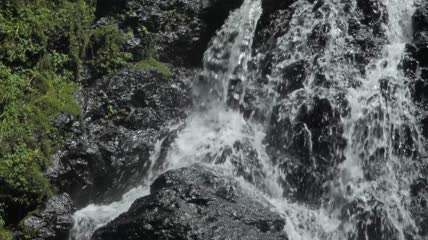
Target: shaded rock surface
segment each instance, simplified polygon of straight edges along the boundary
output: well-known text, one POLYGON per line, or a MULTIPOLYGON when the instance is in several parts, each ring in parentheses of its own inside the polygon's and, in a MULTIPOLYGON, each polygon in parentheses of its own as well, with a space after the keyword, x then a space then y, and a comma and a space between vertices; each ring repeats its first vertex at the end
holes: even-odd
POLYGON ((66 144, 62 151, 55 155, 47 174, 61 191, 69 193, 79 207, 91 201, 108 201, 120 197, 122 193, 141 181, 142 177, 151 165, 149 157, 157 140, 167 135, 169 131, 168 126, 179 122, 186 116, 185 112, 191 103, 189 89, 189 84, 185 82, 186 74, 182 72, 176 74, 181 75, 178 80, 177 75, 167 78, 155 71, 122 70, 119 74, 104 77, 81 89, 83 107, 81 133, 66 144))
POLYGON ((287 239, 283 229, 285 222, 279 215, 270 211, 269 206, 255 201, 253 196, 249 196, 243 188, 235 181, 216 174, 211 170, 197 165, 190 167, 166 172, 157 179, 151 186, 151 194, 138 200, 133 204, 128 212, 123 214, 106 226, 96 231, 91 240, 150 239, 191 239, 195 240, 220 239, 287 239))
MULTIPOLYGON (((410 80, 409 84, 413 100, 417 105, 419 113, 417 117, 421 126, 422 131, 421 133, 424 138, 425 144, 428 139, 428 57, 428 2, 422 1, 417 7, 412 19, 414 30, 413 41, 407 44, 406 49, 407 55, 403 58, 401 66, 405 74, 410 80)), ((427 210, 428 198, 428 173, 426 163, 427 158, 426 155, 420 157, 417 161, 421 163, 421 168, 425 169, 415 181, 411 184, 411 201, 412 205, 411 209, 415 222, 419 229, 419 234, 424 237, 428 237, 428 214, 427 210)))
POLYGON ((388 22, 386 7, 382 1, 367 1, 345 2, 333 6, 330 2, 320 0, 300 1, 287 1, 265 0, 263 4, 264 11, 258 24, 254 48, 257 55, 254 68, 259 69, 256 81, 249 83, 243 110, 249 115, 269 122, 268 132, 266 140, 270 154, 274 160, 287 174, 287 180, 284 184, 288 188, 287 197, 312 204, 320 204, 321 196, 328 190, 323 187, 334 175, 336 167, 344 160, 343 151, 347 145, 343 135, 343 126, 342 119, 348 114, 349 108, 343 86, 356 87, 360 84, 357 76, 364 76, 367 64, 380 56, 386 38, 383 26, 388 22), (260 99, 266 94, 262 89, 270 84, 275 89, 277 95, 272 97, 277 103, 273 107, 260 104, 260 99), (333 9, 345 17, 334 25, 329 16, 333 9), (330 49, 329 41, 346 41, 346 47, 337 46, 337 49, 330 49), (344 31, 342 36, 336 36, 341 40, 332 40, 332 31, 344 31), (344 66, 349 69, 342 74, 341 70, 344 66), (314 92, 306 92, 305 86, 309 88, 314 92), (273 109, 267 113, 262 109, 273 109), (336 75, 331 72, 340 72, 336 75))
POLYGON ((242 0, 227 1, 223 0, 170 0, 166 1, 148 0, 128 0, 108 1, 97 1, 96 13, 97 21, 96 25, 105 25, 115 21, 125 36, 127 51, 132 53, 134 62, 142 60, 141 49, 147 49, 144 39, 150 34, 156 35, 156 47, 151 54, 159 55, 160 61, 168 63, 172 71, 172 77, 167 77, 155 71, 125 69, 116 74, 101 77, 97 79, 90 79, 92 73, 88 68, 81 91, 82 120, 61 116, 56 123, 65 130, 74 133, 75 137, 68 141, 60 152, 53 156, 47 175, 60 192, 68 192, 79 208, 90 202, 109 202, 117 199, 126 191, 141 182, 151 165, 150 156, 157 141, 163 138, 172 136, 168 126, 179 123, 184 119, 191 104, 190 83, 195 73, 194 67, 200 65, 203 53, 214 32, 220 27, 231 11, 241 5, 242 0))
MULTIPOLYGON (((63 193, 48 200, 44 208, 36 211, 24 220, 23 224, 24 226, 32 229, 33 236, 32 240, 64 240, 68 239, 69 232, 73 225, 73 220, 72 215, 75 210, 73 203, 70 197, 67 193, 63 193)), ((16 239, 28 239, 21 236, 16 236, 16 239)))
MULTIPOLYGON (((223 24, 225 20, 229 15, 230 11, 238 7, 242 4, 243 0, 169 0, 165 1, 151 0, 123 0, 119 1, 99 1, 100 8, 97 8, 98 17, 109 17, 114 16, 119 22, 122 29, 132 29, 134 33, 143 31, 147 31, 156 34, 156 51, 159 55, 161 61, 173 64, 177 67, 182 66, 188 67, 199 66, 201 63, 203 54, 211 38, 214 34, 223 24), (140 28, 144 25, 144 29, 140 28)), ((145 44, 142 40, 141 44, 145 44)))

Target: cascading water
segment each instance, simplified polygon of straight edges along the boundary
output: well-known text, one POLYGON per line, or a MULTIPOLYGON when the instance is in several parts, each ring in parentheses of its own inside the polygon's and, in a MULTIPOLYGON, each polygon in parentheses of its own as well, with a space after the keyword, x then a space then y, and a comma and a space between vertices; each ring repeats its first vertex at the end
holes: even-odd
MULTIPOLYGON (((194 85, 195 102, 196 108, 189 117, 185 126, 169 150, 166 159, 161 162, 156 163, 160 149, 161 141, 151 158, 152 170, 146 180, 146 185, 132 190, 124 195, 121 201, 103 206, 91 205, 76 212, 74 216, 75 224, 71 234, 71 239, 82 240, 90 239, 94 231, 127 210, 135 200, 148 194, 148 187, 155 177, 165 171, 189 165, 198 162, 203 162, 224 165, 224 169, 229 169, 232 175, 244 175, 250 178, 258 176, 257 183, 261 180, 262 176, 253 170, 261 167, 266 171, 275 171, 263 162, 242 162, 251 154, 256 158, 269 160, 262 147, 263 133, 259 131, 261 127, 248 124, 239 113, 231 110, 227 110, 226 103, 231 80, 239 80, 242 86, 246 83, 247 65, 250 59, 253 37, 257 23, 262 11, 260 0, 245 0, 241 8, 233 12, 212 42, 204 57, 204 68, 199 78, 194 85)), ((276 191, 281 188, 276 187, 275 182, 264 181, 264 186, 272 188, 276 191)))
POLYGON ((340 167, 340 188, 336 189, 348 204, 356 202, 368 212, 377 212, 384 219, 382 223, 383 231, 377 238, 384 239, 418 239, 416 226, 410 212, 410 186, 416 176, 418 169, 415 159, 416 155, 422 152, 417 126, 416 113, 406 78, 399 67, 401 60, 405 53, 405 44, 411 41, 411 17, 414 11, 414 2, 390 0, 385 2, 386 8, 389 16, 386 34, 388 42, 384 47, 381 57, 368 65, 366 74, 361 80, 361 86, 349 89, 347 99, 350 104, 351 112, 349 117, 345 122, 345 136, 348 141, 348 146, 345 152, 346 160, 340 167))
MULTIPOLYGON (((249 68, 249 61, 258 61, 252 55, 252 46, 258 20, 262 12, 261 0, 245 0, 241 8, 233 12, 214 38, 205 54, 203 69, 193 87, 195 108, 182 128, 176 129, 179 134, 169 148, 165 159, 160 158, 162 139, 151 156, 152 167, 142 186, 134 189, 124 195, 122 200, 105 206, 91 205, 76 212, 71 240, 89 240, 93 232, 127 210, 135 200, 148 194, 148 186, 161 172, 190 165, 194 163, 213 164, 220 167, 228 174, 255 186, 254 191, 259 191, 276 209, 287 220, 284 229, 291 240, 338 239, 419 240, 418 231, 410 212, 409 187, 419 169, 414 159, 423 151, 416 126, 415 111, 406 81, 399 67, 405 48, 405 43, 411 41, 411 16, 414 10, 414 1, 385 0, 387 18, 381 14, 379 19, 387 19, 381 27, 387 37, 380 55, 367 64, 360 63, 352 57, 359 51, 355 45, 349 45, 353 40, 350 21, 356 16, 357 1, 325 0, 321 5, 305 0, 296 1, 293 5, 294 12, 290 22, 290 28, 277 42, 277 48, 273 51, 274 66, 268 79, 270 80, 268 92, 276 92, 287 66, 301 61, 308 70, 301 88, 290 92, 282 100, 279 92, 274 98, 265 95, 264 108, 272 108, 278 103, 282 112, 278 121, 287 118, 292 126, 300 123, 298 112, 302 105, 311 105, 317 99, 328 99, 334 111, 341 112, 339 124, 343 127, 343 131, 331 130, 330 135, 339 134, 346 142, 346 147, 341 148, 336 146, 329 156, 334 160, 330 172, 331 176, 326 185, 327 190, 318 204, 310 204, 289 199, 292 186, 285 185, 287 177, 279 163, 273 159, 266 146, 267 123, 258 123, 244 118, 239 112, 228 107, 234 102, 242 102, 247 84, 251 83, 258 70, 249 68), (377 221, 381 221, 379 229, 370 225, 377 221), (343 110, 343 102, 348 104, 343 110)), ((311 156, 314 147, 310 126, 304 124, 299 133, 304 132, 306 149, 311 156)), ((316 158, 308 157, 316 166, 316 158)), ((323 160, 327 155, 317 156, 323 160)), ((262 109, 267 113, 272 109, 262 109)))

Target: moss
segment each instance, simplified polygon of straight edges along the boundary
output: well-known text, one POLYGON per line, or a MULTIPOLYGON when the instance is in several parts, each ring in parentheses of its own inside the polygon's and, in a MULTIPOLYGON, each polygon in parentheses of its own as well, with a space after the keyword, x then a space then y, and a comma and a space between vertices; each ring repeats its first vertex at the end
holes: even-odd
POLYGON ((151 69, 156 70, 163 74, 166 77, 170 77, 172 73, 168 66, 165 64, 160 62, 153 57, 150 57, 148 58, 136 63, 132 63, 130 64, 131 68, 140 69, 151 69))
POLYGON ((135 68, 156 69, 166 76, 172 75, 169 68, 156 60, 154 35, 141 26, 123 33, 115 22, 110 24, 91 29, 94 18, 94 11, 95 0, 0 0, 0 195, 3 199, 0 203, 0 239, 7 239, 11 236, 4 226, 15 227, 30 211, 34 210, 50 196, 52 191, 48 181, 42 174, 48 166, 50 157, 61 145, 68 134, 53 124, 60 113, 79 115, 79 106, 74 98, 74 93, 77 87, 76 81, 79 77, 82 64, 87 64, 99 75, 111 73, 130 64, 135 68), (134 37, 141 39, 143 47, 139 49, 126 50, 126 39, 134 37))
POLYGON ((117 24, 109 24, 98 28, 92 33, 91 38, 91 49, 93 54, 92 59, 90 63, 96 74, 100 75, 112 73, 128 64, 126 63, 132 59, 132 55, 124 50, 125 39, 119 30, 117 24))
POLYGON ((52 191, 48 181, 41 173, 46 169, 50 157, 60 146, 67 133, 52 124, 60 113, 79 115, 79 106, 74 98, 74 93, 77 87, 74 81, 78 76, 89 43, 90 27, 93 17, 94 10, 89 0, 58 0, 54 1, 46 0, 2 0, 0 11, 0 193, 2 197, 0 217, 5 221, 0 227, 16 224, 30 211, 34 210, 50 195, 52 191))
POLYGON ((13 239, 13 235, 12 232, 11 232, 3 227, 0 226, 0 239, 3 240, 11 240, 13 239))
POLYGON ((1 204, 0 205, 0 239, 3 240, 10 240, 14 237, 13 236, 12 232, 8 231, 4 226, 5 223, 1 216, 2 211, 1 204))

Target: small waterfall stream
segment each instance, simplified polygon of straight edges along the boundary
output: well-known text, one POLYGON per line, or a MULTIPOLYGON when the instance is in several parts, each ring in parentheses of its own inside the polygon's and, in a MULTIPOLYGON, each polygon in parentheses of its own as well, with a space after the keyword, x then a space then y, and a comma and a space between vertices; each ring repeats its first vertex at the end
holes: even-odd
MULTIPOLYGON (((381 54, 363 68, 350 56, 359 50, 349 43, 352 39, 349 22, 356 12, 357 1, 325 0, 323 7, 314 12, 314 4, 306 0, 296 1, 293 5, 295 11, 290 22, 290 29, 278 39, 274 54, 274 66, 269 77, 269 92, 275 92, 285 68, 296 62, 305 62, 309 70, 302 87, 281 99, 278 94, 262 106, 271 108, 281 103, 284 118, 291 118, 291 123, 298 122, 297 116, 298 108, 313 101, 314 97, 329 100, 334 108, 345 113, 339 118, 343 129, 342 137, 346 140, 346 147, 333 156, 338 162, 319 205, 313 205, 289 199, 286 193, 290 191, 283 183, 288 176, 270 154, 266 147, 267 123, 244 118, 241 113, 228 106, 233 101, 242 102, 247 85, 251 83, 258 70, 249 67, 249 62, 258 60, 251 50, 258 20, 262 13, 261 0, 245 0, 242 6, 231 14, 222 28, 213 39, 204 57, 203 69, 194 82, 194 108, 183 126, 172 130, 178 131, 178 136, 169 148, 165 159, 159 159, 163 140, 159 141, 151 157, 152 167, 142 186, 133 189, 124 195, 121 200, 104 206, 92 205, 78 211, 74 214, 75 224, 71 236, 71 240, 88 240, 96 229, 106 224, 127 210, 135 200, 149 194, 150 183, 163 172, 197 163, 218 165, 227 173, 243 182, 249 183, 272 204, 287 221, 285 228, 290 240, 335 239, 369 239, 368 234, 375 234, 381 240, 422 240, 410 212, 409 188, 419 169, 414 159, 423 151, 415 117, 415 108, 412 102, 406 79, 399 67, 407 42, 411 41, 411 17, 414 11, 414 1, 383 0, 388 16, 384 28, 386 39, 381 54), (371 229, 370 221, 382 221, 381 233, 371 229), (313 36, 314 28, 322 37, 322 41, 314 43, 313 36), (343 100, 349 105, 345 112, 342 108, 343 100), (320 68, 325 78, 320 79, 320 68)), ((306 125, 305 131, 312 134, 306 125)))

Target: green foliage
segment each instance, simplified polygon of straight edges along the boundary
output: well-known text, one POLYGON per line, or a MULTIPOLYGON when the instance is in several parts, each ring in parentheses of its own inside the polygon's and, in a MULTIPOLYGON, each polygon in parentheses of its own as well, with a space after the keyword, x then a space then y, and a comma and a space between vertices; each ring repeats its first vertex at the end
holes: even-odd
POLYGON ((3 0, 0 4, 0 159, 0 188, 1 204, 4 211, 3 218, 6 222, 0 225, 0 239, 6 238, 7 231, 3 230, 3 224, 10 225, 9 218, 13 217, 14 211, 18 210, 24 213, 33 210, 47 198, 51 193, 48 181, 41 173, 47 168, 49 158, 60 145, 66 134, 54 126, 53 122, 60 113, 78 115, 79 107, 74 98, 76 87, 74 81, 78 76, 80 69, 89 41, 90 27, 93 20, 93 9, 87 0, 3 0))
POLYGON ((5 183, 9 191, 9 193, 5 199, 9 204, 13 204, 17 206, 32 207, 32 205, 41 203, 44 199, 50 193, 49 184, 46 178, 42 176, 40 169, 40 165, 43 165, 43 158, 39 151, 37 150, 30 149, 24 145, 16 146, 15 152, 4 157, 0 166, 0 176, 5 183))
POLYGON ((10 231, 6 230, 3 226, 0 225, 0 239, 3 240, 12 240, 13 236, 13 235, 10 231))
POLYGON ((5 228, 5 223, 2 217, 3 213, 3 210, 2 205, 4 205, 0 203, 0 239, 3 240, 11 240, 13 236, 13 234, 5 228))
POLYGON ((156 60, 154 35, 141 26, 123 33, 114 22, 94 29, 90 28, 94 18, 94 0, 0 0, 0 239, 11 239, 11 234, 5 227, 15 223, 10 218, 16 218, 16 210, 22 213, 18 220, 37 207, 52 193, 48 180, 42 174, 48 165, 50 156, 59 148, 67 134, 53 124, 60 113, 79 115, 79 107, 74 98, 74 93, 77 87, 75 81, 79 76, 82 64, 86 63, 99 75, 113 73, 120 68, 131 65, 136 68, 156 69, 168 77, 171 73, 169 68, 156 60), (126 39, 134 37, 141 39, 143 47, 138 50, 126 49, 126 39))
POLYGON ((103 26, 96 29, 91 36, 92 49, 93 55, 91 62, 92 67, 96 72, 96 74, 109 74, 127 65, 127 62, 132 59, 132 54, 126 52, 123 48, 125 42, 125 38, 120 32, 118 28, 117 24, 111 24, 103 26))
POLYGON ((159 62, 153 57, 148 57, 148 58, 136 63, 134 63, 130 65, 132 68, 141 69, 153 69, 158 71, 164 75, 166 77, 172 76, 171 75, 171 71, 167 65, 159 62))

